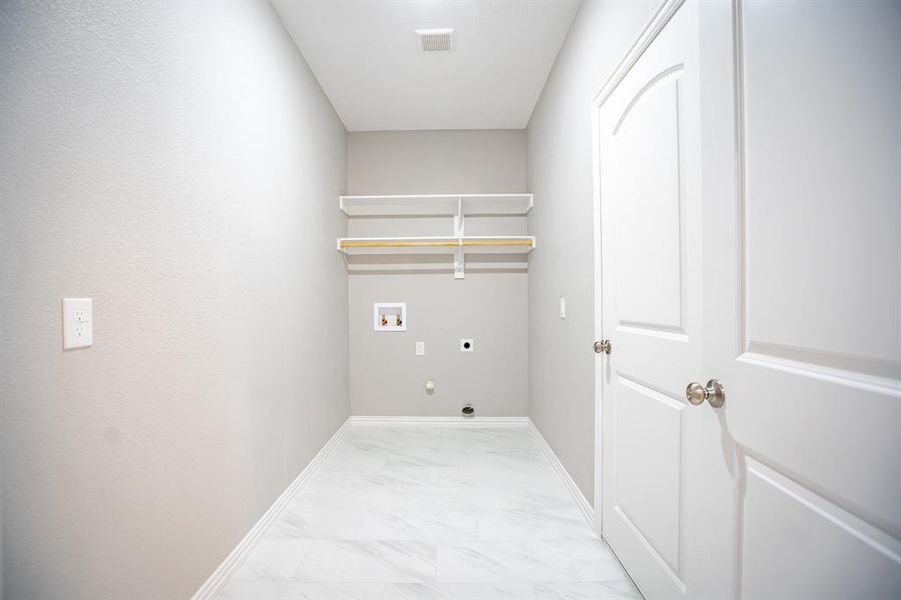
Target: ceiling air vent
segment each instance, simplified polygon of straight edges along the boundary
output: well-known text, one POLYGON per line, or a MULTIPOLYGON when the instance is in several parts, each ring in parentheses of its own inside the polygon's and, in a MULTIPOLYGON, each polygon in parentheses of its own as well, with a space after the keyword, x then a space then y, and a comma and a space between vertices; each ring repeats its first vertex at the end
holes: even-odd
POLYGON ((445 53, 453 51, 453 29, 422 29, 415 32, 419 39, 420 48, 423 53, 445 53))

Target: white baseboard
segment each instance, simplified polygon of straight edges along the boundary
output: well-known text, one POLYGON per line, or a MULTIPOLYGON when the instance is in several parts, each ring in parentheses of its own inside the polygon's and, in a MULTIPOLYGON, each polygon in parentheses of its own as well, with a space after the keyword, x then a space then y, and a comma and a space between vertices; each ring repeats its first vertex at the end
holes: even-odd
POLYGON ((524 428, 529 426, 529 417, 483 417, 477 416, 473 417, 451 416, 350 416, 349 421, 353 427, 364 426, 441 426, 447 427, 451 426, 470 427, 520 427, 524 428))
POLYGON ((265 532, 300 489, 317 471, 326 457, 344 436, 350 427, 349 420, 343 423, 295 479, 271 506, 268 510, 193 596, 191 600, 211 600, 217 597, 265 532))
POLYGON ((543 437, 531 419, 528 420, 529 427, 535 438, 539 446, 551 463, 564 485, 567 489, 589 525, 593 531, 597 531, 596 524, 595 511, 576 484, 554 452, 543 437))

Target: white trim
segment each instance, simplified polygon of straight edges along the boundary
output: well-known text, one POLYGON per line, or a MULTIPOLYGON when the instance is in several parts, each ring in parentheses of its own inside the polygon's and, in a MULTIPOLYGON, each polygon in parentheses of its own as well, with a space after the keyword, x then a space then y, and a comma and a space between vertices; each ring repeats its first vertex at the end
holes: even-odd
POLYGON ((218 597, 222 590, 255 546, 265 531, 277 518, 281 512, 295 496, 305 483, 314 475, 330 452, 341 440, 350 428, 349 418, 337 430, 294 480, 232 551, 193 596, 191 600, 211 600, 218 597))
POLYGON ((529 428, 535 438, 538 445, 550 462, 553 468, 572 497, 591 529, 600 535, 595 517, 595 511, 582 492, 576 484, 562 463, 543 437, 537 427, 531 419, 528 419, 529 428))
MULTIPOLYGON (((600 164, 599 108, 592 103, 591 111, 592 129, 593 225, 593 282, 594 304, 594 340, 604 340, 603 321, 603 297, 601 293, 603 280, 602 265, 602 257, 600 183, 600 164)), ((603 530, 601 465, 602 461, 602 412, 604 362, 596 354, 594 362, 593 396, 594 410, 594 476, 595 520, 598 532, 603 530)))
POLYGON ((349 420, 350 424, 355 427, 380 426, 429 426, 462 427, 520 427, 525 428, 529 426, 530 421, 528 417, 483 417, 477 416, 473 417, 451 416, 351 416, 349 420))
POLYGON ((600 106, 620 83, 681 6, 685 0, 663 0, 650 19, 605 83, 592 100, 592 105, 596 108, 600 106))

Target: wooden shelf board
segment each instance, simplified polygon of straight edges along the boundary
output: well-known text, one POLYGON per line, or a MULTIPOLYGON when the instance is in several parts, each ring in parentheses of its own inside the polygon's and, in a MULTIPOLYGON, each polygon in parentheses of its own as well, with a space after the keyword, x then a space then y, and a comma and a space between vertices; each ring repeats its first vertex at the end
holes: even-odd
POLYGON ((348 255, 359 254, 425 254, 429 253, 446 254, 453 254, 462 247, 465 254, 478 253, 516 254, 529 253, 535 246, 535 238, 531 236, 463 236, 462 238, 454 237, 395 237, 365 238, 339 238, 337 242, 338 250, 348 255))

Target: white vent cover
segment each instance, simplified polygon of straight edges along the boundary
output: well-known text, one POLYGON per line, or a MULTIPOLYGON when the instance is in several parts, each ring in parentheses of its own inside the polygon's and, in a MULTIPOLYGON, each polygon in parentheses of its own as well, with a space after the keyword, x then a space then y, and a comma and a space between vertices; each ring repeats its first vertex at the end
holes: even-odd
POLYGON ((421 51, 425 53, 444 53, 453 51, 453 37, 454 29, 424 29, 415 31, 418 37, 421 51))

